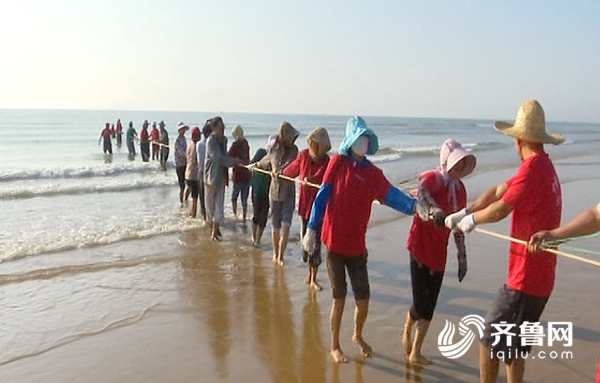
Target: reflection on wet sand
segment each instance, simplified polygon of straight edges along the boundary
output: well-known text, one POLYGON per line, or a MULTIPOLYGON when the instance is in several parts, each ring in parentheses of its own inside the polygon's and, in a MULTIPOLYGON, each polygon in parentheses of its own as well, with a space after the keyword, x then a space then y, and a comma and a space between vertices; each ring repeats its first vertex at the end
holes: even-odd
POLYGON ((299 373, 301 382, 322 382, 326 381, 327 361, 327 350, 323 344, 321 322, 321 309, 315 291, 310 288, 308 295, 303 311, 303 323, 302 342, 300 360, 300 369, 299 373))

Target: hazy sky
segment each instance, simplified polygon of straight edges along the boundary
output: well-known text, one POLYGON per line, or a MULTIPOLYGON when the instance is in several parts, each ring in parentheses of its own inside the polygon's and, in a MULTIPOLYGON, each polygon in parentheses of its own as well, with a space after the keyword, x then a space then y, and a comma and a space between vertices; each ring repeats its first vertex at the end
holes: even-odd
POLYGON ((534 97, 545 106, 547 120, 600 122, 600 1, 493 1, 311 0, 286 1, 236 0, 147 0, 0 0, 0 108, 115 109, 382 115, 513 119, 521 102, 534 97))

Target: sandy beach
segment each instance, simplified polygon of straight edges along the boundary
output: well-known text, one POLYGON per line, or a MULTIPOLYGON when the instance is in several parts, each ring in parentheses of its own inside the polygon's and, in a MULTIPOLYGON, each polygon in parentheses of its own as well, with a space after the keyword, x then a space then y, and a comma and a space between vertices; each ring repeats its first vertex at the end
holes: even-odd
MULTIPOLYGON (((257 250, 250 245, 250 229, 234 223, 230 217, 224 230, 225 242, 209 243, 207 230, 201 229, 144 240, 136 240, 0 264, 0 300, 3 304, 0 324, 0 382, 77 382, 96 383, 129 382, 398 382, 478 382, 478 351, 474 344, 460 359, 447 359, 438 351, 437 338, 447 319, 457 325, 461 318, 469 314, 485 315, 507 275, 508 242, 474 233, 466 239, 470 270, 464 282, 458 283, 454 246, 450 247, 446 277, 423 353, 434 361, 432 366, 417 370, 406 365, 399 346, 400 333, 411 299, 409 267, 406 241, 412 219, 402 216, 376 205, 368 234, 369 260, 372 300, 364 337, 375 349, 373 358, 363 359, 351 342, 353 300, 348 298, 342 330, 342 347, 351 359, 347 365, 335 365, 328 356, 330 292, 324 264, 317 277, 326 289, 314 294, 302 283, 306 273, 297 239, 289 245, 285 268, 273 266, 269 246, 257 250), (69 268, 59 266, 69 259, 69 268)), ((561 257, 558 267, 556 286, 542 317, 543 325, 551 321, 573 321, 572 360, 532 359, 526 364, 525 382, 594 382, 600 348, 600 332, 597 299, 600 294, 600 269, 561 257)), ((600 187, 597 171, 600 158, 596 155, 554 161, 563 185, 564 223, 599 201, 600 187)), ((502 169, 471 177, 465 181, 470 198, 511 176, 516 169, 502 169)), ((579 241, 575 246, 590 249, 600 249, 600 236, 579 241)), ((509 219, 483 228, 509 234, 509 219)), ((537 351, 564 350, 545 346, 533 350, 537 351)), ((262 242, 269 243, 268 232, 262 242)))

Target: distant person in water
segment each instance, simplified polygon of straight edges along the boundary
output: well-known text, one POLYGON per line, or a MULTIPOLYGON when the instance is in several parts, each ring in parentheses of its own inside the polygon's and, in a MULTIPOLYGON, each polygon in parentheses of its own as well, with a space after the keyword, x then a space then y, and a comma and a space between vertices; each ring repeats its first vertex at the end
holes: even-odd
POLYGON ((120 119, 118 119, 116 125, 116 135, 117 145, 120 146, 122 145, 122 136, 123 130, 122 125, 120 119))
POLYGON ((196 127, 192 130, 191 135, 192 143, 187 146, 186 155, 186 161, 185 176, 187 187, 191 191, 192 203, 190 214, 191 218, 195 218, 197 213, 197 206, 199 190, 198 180, 199 172, 197 150, 197 143, 200 141, 201 135, 200 128, 196 127))
POLYGON ((114 139, 116 136, 115 125, 113 124, 112 123, 110 131, 111 133, 111 137, 114 139))
POLYGON ((169 138, 167 130, 166 130, 164 121, 159 122, 159 143, 161 147, 160 150, 160 162, 162 170, 166 172, 166 166, 169 155, 169 138))
POLYGON ((147 120, 146 119, 143 123, 142 128, 140 134, 140 151, 142 158, 143 162, 148 162, 150 157, 150 145, 148 127, 149 125, 147 120))
MULTIPOLYGON (((268 220, 269 208, 269 191, 271 179, 270 175, 259 172, 252 172, 251 177, 253 216, 252 220, 253 224, 253 245, 258 248, 261 244, 262 236, 268 220)), ((267 152, 264 148, 259 148, 251 160, 251 163, 256 163, 266 156, 267 152)))
POLYGON ((159 159, 159 153, 160 145, 158 144, 160 136, 160 134, 155 121, 153 121, 150 136, 152 143, 152 160, 154 161, 159 159))
POLYGON ((212 127, 209 121, 207 121, 204 126, 202 130, 202 138, 197 144, 198 167, 198 171, 199 197, 201 212, 203 219, 206 220, 206 212, 205 191, 204 176, 205 170, 206 148, 206 144, 209 137, 212 133, 212 127))
POLYGON ((175 159, 176 172, 178 179, 180 191, 179 195, 180 203, 183 203, 184 199, 185 187, 185 176, 187 159, 186 156, 187 148, 187 144, 185 136, 185 132, 190 129, 187 125, 182 122, 178 123, 178 136, 175 141, 175 151, 174 155, 175 159))
MULTIPOLYGON (((299 177, 304 182, 320 185, 322 181, 330 159, 328 153, 331 148, 330 139, 327 130, 321 127, 317 127, 306 138, 309 148, 301 151, 296 159, 287 167, 283 171, 283 175, 293 178, 299 177)), ((305 184, 300 185, 300 195, 298 205, 298 212, 302 221, 302 235, 306 234, 307 226, 310 216, 312 207, 317 194, 318 188, 305 184)), ((322 262, 321 255, 321 249, 320 232, 316 232, 319 239, 316 243, 314 252, 310 253, 303 251, 303 262, 308 263, 309 269, 308 277, 304 280, 306 284, 318 291, 322 289, 316 279, 317 272, 319 267, 322 262)))
POLYGON ((105 128, 101 131, 101 133, 100 137, 98 141, 98 145, 100 145, 100 141, 103 140, 103 151, 105 155, 107 153, 112 154, 111 133, 110 129, 110 125, 108 122, 105 124, 105 128))
POLYGON ((129 123, 129 127, 126 133, 126 140, 129 154, 132 156, 136 154, 134 142, 134 139, 137 138, 137 133, 134 128, 133 126, 133 122, 131 120, 129 123))
POLYGON ((214 117, 211 121, 211 126, 213 131, 206 144, 205 176, 204 179, 206 188, 205 193, 207 213, 207 222, 212 225, 211 240, 220 240, 222 236, 220 230, 220 226, 224 221, 224 202, 225 188, 228 183, 228 168, 244 164, 241 160, 232 158, 227 155, 227 140, 224 133, 225 126, 221 117, 214 117))
MULTIPOLYGON (((241 193, 242 216, 244 225, 246 223, 247 213, 247 208, 250 186, 251 172, 245 167, 240 167, 233 168, 233 188, 231 198, 233 212, 237 219, 237 200, 241 193)), ((230 157, 240 159, 244 164, 248 164, 250 159, 250 148, 248 142, 244 136, 243 128, 239 125, 236 125, 232 130, 232 134, 234 141, 229 149, 228 154, 230 157)))

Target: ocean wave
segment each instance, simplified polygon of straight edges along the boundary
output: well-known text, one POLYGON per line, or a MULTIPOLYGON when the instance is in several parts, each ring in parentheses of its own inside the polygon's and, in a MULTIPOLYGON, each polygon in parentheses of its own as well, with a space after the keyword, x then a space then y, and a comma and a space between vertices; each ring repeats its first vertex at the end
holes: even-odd
MULTIPOLYGON (((384 147, 379 150, 376 155, 370 158, 372 162, 377 163, 389 162, 397 160, 401 158, 414 157, 434 157, 438 156, 441 148, 440 146, 416 146, 414 147, 384 147)), ((511 146, 511 143, 501 142, 484 142, 482 143, 464 143, 463 147, 469 151, 478 152, 505 148, 511 146)))
POLYGON ((118 242, 139 239, 146 239, 161 235, 165 235, 183 232, 199 228, 205 225, 201 219, 193 219, 186 217, 178 220, 150 226, 142 224, 123 227, 116 230, 107 231, 89 232, 88 233, 78 232, 73 236, 68 236, 32 243, 26 243, 19 241, 12 241, 1 246, 0 259, 0 263, 18 260, 29 256, 73 250, 98 246, 107 245, 118 242))
POLYGON ((144 173, 154 171, 158 171, 161 167, 156 163, 137 163, 137 164, 105 165, 84 166, 78 167, 56 168, 28 169, 12 169, 0 170, 0 182, 9 182, 21 180, 54 179, 70 179, 83 178, 104 177, 117 176, 126 173, 144 173))
POLYGON ((70 195, 79 195, 89 193, 97 193, 124 192, 143 189, 162 187, 176 185, 177 181, 174 177, 159 177, 161 176, 148 179, 137 179, 95 180, 86 180, 82 182, 48 183, 41 185, 39 183, 31 184, 14 183, 9 186, 4 187, 0 186, 0 200, 5 200, 26 199, 38 197, 46 197, 70 195))

